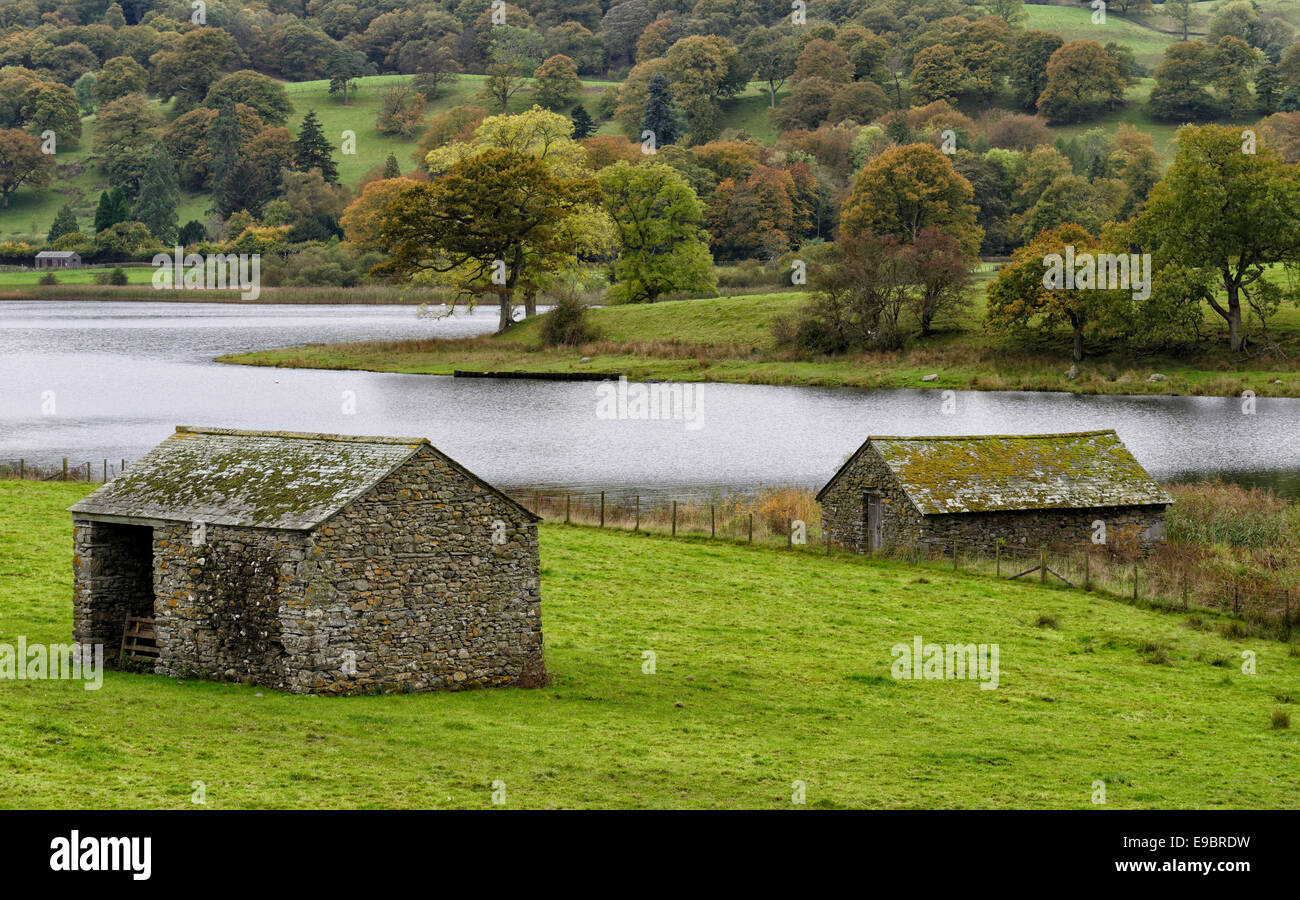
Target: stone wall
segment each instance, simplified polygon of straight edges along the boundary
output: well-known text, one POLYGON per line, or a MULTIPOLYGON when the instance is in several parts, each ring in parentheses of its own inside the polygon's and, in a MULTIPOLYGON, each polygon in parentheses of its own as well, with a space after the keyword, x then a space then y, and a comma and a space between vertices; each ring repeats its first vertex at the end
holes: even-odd
POLYGON ((864 526, 863 494, 872 491, 880 493, 883 539, 886 544, 907 544, 920 538, 924 528, 924 521, 873 447, 867 446, 821 497, 823 527, 827 527, 832 544, 865 553, 867 543, 864 526))
POLYGON ((385 690, 418 691, 508 685, 531 687, 546 683, 540 615, 539 555, 536 523, 524 512, 447 464, 428 447, 316 531, 307 565, 308 590, 304 599, 291 601, 283 616, 284 640, 296 668, 291 691, 351 693, 385 690))
POLYGON ((991 548, 1001 538, 1010 548, 1077 547, 1092 543, 1093 521, 1100 520, 1106 524, 1106 545, 1121 550, 1147 550, 1164 541, 1164 507, 1103 507, 1075 510, 1034 510, 921 516, 908 499, 894 476, 873 448, 868 446, 822 497, 822 519, 834 544, 865 553, 863 492, 879 491, 882 501, 883 542, 886 546, 931 545, 950 547, 954 538, 977 547, 991 548))
POLYGON ((79 643, 100 644, 104 646, 105 660, 116 663, 120 650, 125 620, 128 615, 149 616, 154 614, 153 601, 151 531, 149 527, 80 520, 74 522, 74 638, 79 643))
POLYGON ((190 525, 176 523, 154 529, 156 627, 161 655, 155 671, 178 677, 198 676, 219 680, 249 681, 284 690, 293 690, 295 661, 287 650, 282 620, 286 609, 303 594, 303 566, 310 540, 305 532, 207 525, 204 543, 193 544, 190 525))

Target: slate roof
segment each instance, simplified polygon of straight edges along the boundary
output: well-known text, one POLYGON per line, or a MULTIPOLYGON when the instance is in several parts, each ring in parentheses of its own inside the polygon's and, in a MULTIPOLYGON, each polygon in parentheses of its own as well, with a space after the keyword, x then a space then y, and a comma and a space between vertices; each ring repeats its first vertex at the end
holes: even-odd
POLYGON ((327 520, 375 486, 424 447, 429 447, 454 469, 537 520, 532 513, 437 450, 424 438, 370 437, 271 431, 252 431, 178 426, 174 433, 118 476, 69 508, 75 517, 174 521, 307 531, 327 520))
POLYGON ((1120 441, 1113 429, 1062 434, 929 437, 871 436, 818 494, 818 499, 870 448, 877 453, 921 515, 1065 508, 1075 509, 1117 506, 1169 505, 1173 499, 1155 482, 1120 441))
POLYGON ((51 258, 80 258, 79 254, 75 251, 40 251, 35 256, 36 259, 51 258))

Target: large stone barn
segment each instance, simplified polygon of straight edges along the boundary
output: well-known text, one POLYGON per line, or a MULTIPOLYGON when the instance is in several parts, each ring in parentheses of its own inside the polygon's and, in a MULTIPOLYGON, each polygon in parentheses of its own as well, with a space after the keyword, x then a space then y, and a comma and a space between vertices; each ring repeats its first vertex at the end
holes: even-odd
POLYGON ((1118 549, 1148 549, 1164 540, 1164 512, 1173 499, 1145 471, 1112 430, 1058 434, 939 437, 869 437, 817 495, 831 542, 861 552, 908 545, 951 546, 954 540, 971 547, 991 549, 1000 538, 1009 548, 1076 547, 1094 542, 1094 535, 1118 549))
POLYGON ((347 436, 182 427, 120 475, 71 507, 75 529, 74 631, 77 642, 105 645, 105 655, 121 665, 142 663, 157 673, 249 682, 296 693, 355 693, 457 689, 498 685, 539 686, 546 682, 540 615, 538 517, 440 452, 425 439, 347 436))

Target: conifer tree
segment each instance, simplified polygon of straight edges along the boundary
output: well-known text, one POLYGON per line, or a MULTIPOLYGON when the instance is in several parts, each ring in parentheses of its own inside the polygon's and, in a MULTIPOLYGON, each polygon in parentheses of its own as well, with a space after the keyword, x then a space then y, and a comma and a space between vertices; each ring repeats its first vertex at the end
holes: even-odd
POLYGON ((334 183, 338 181, 337 165, 332 158, 332 149, 322 130, 314 110, 309 110, 304 118, 297 139, 293 142, 294 168, 299 171, 306 172, 313 168, 319 169, 326 182, 334 183))

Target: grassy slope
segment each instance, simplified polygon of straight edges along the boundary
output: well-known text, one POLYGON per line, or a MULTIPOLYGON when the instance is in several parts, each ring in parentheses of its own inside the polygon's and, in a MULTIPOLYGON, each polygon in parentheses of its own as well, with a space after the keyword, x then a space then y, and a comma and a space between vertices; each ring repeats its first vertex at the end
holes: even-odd
MULTIPOLYGON (((1078 592, 911 570, 900 565, 544 525, 542 532, 544 623, 552 688, 347 698, 295 697, 257 688, 111 673, 98 693, 67 682, 0 681, 0 807, 186 807, 196 779, 204 782, 211 807, 489 807, 490 782, 505 781, 509 806, 788 807, 792 780, 805 780, 812 807, 1089 807, 1093 780, 1104 780, 1112 807, 1295 807, 1300 801, 1297 732, 1269 727, 1279 695, 1300 696, 1300 663, 1280 643, 1225 638, 1185 627, 1182 616, 1146 611, 1078 592), (937 642, 997 642, 1001 649, 1001 687, 985 692, 969 681, 893 682, 890 647, 915 635, 937 642), (1147 663, 1139 648, 1148 641, 1169 645, 1170 665, 1147 663), (1245 648, 1258 654, 1258 676, 1237 673, 1245 648), (645 650, 657 653, 657 675, 640 674, 645 650), (1039 614, 1056 616, 1060 630, 1035 627, 1039 614)), ((70 638, 70 521, 64 510, 87 486, 0 482, 0 625, 3 641, 63 642, 70 638)))
MULTIPOLYGON (((56 271, 55 275, 59 284, 93 284, 95 275, 102 272, 111 272, 114 266, 101 266, 62 271, 56 271)), ((0 273, 0 287, 11 287, 34 286, 45 273, 40 271, 4 270, 0 273)), ((127 276, 129 284, 150 284, 154 273, 153 267, 122 267, 127 276)))

